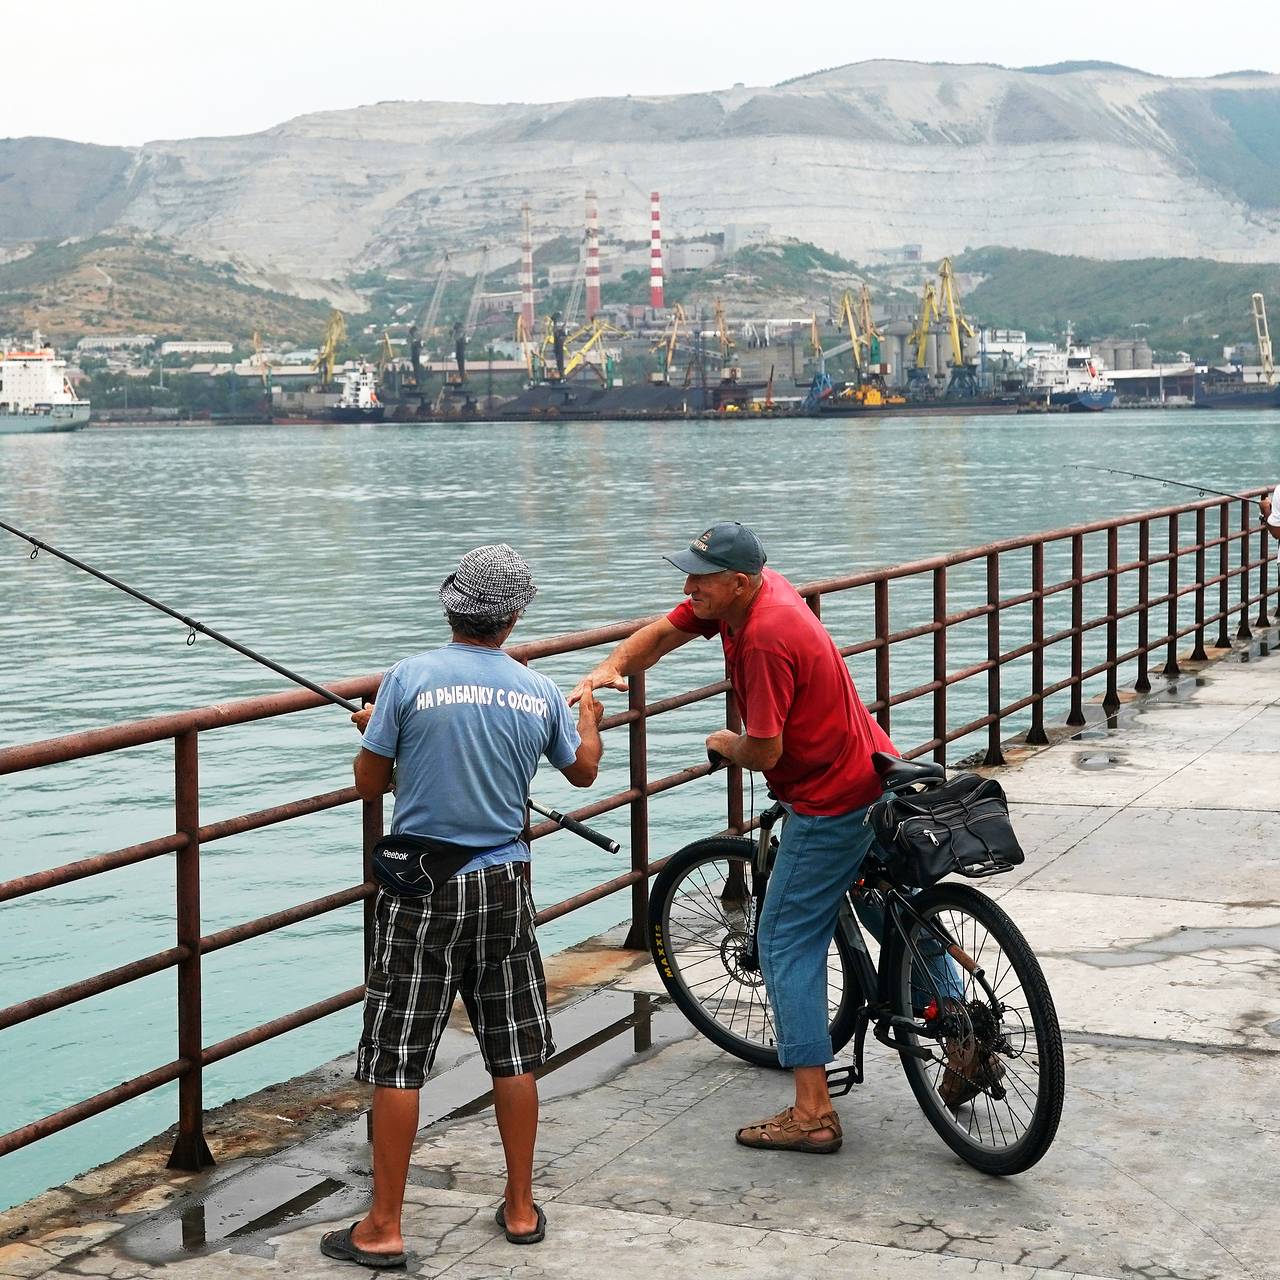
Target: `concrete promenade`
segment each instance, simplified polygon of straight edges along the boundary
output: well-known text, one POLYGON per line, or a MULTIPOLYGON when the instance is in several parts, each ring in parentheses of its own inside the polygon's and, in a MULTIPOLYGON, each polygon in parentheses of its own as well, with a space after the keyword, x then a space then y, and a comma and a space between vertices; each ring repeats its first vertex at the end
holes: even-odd
MULTIPOLYGON (((615 934, 554 960, 560 1064, 545 1078, 536 1188, 549 1217, 547 1241, 529 1249, 506 1244, 492 1221, 503 1185, 501 1151, 470 1040, 451 1030, 438 1074, 424 1093, 424 1125, 413 1162, 407 1222, 411 1274, 460 1280, 555 1277, 860 1277, 1055 1279, 1068 1276, 1189 1280, 1280 1277, 1280 837, 1280 653, 1230 655, 1048 749, 1015 753, 1001 773, 1029 859, 1018 872, 987 883, 1041 955, 1067 1039, 1067 1100, 1057 1142, 1039 1165, 1013 1180, 988 1179, 956 1160, 922 1119, 894 1056, 876 1044, 868 1053, 868 1082, 839 1103, 847 1139, 835 1157, 750 1152, 734 1145, 734 1128, 774 1112, 789 1099, 789 1076, 752 1069, 712 1048, 663 1002, 648 959, 613 950, 615 934)), ((147 1156, 147 1190, 108 1196, 109 1170, 86 1177, 58 1200, 0 1215, 0 1275, 224 1280, 355 1275, 359 1269, 320 1258, 318 1236, 361 1215, 368 1188, 368 1154, 356 1090, 325 1125, 271 1155, 228 1158, 220 1124, 210 1141, 223 1162, 209 1175, 176 1178, 147 1156)))

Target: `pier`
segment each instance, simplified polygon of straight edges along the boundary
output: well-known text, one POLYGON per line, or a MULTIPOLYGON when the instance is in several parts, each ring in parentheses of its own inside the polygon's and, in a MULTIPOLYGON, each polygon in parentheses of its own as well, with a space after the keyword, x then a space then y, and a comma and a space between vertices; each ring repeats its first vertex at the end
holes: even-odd
MULTIPOLYGON (((874 710, 884 719, 913 698, 933 705, 935 733, 913 753, 945 756, 948 744, 983 735, 985 763, 1006 786, 1028 860, 987 887, 1025 932, 1043 962, 1067 1040, 1067 1102, 1057 1141, 1041 1163, 1016 1179, 992 1180, 959 1163, 926 1125, 889 1050, 868 1050, 867 1082, 839 1103, 847 1139, 833 1158, 745 1151, 732 1142, 735 1128, 785 1105, 789 1078, 748 1067, 699 1038, 667 1003, 633 927, 652 868, 642 818, 647 798, 684 780, 646 777, 643 727, 664 710, 633 685, 630 709, 614 719, 630 738, 633 787, 578 812, 632 809, 632 872, 578 897, 630 890, 633 914, 611 932, 553 958, 548 967, 559 1053, 545 1072, 535 1187, 549 1217, 547 1242, 526 1250, 505 1243, 492 1220, 503 1186, 502 1157, 474 1044, 455 1026, 423 1095, 423 1121, 410 1178, 406 1227, 412 1274, 460 1278, 610 1275, 826 1276, 1140 1277, 1175 1280, 1278 1276, 1271 1221, 1280 1111, 1280 860, 1274 828, 1280 746, 1280 673, 1265 544, 1241 504, 1203 501, 811 586, 811 598, 863 587, 874 600, 875 637, 845 647, 875 655, 874 710), (903 691, 893 680, 892 647, 920 634, 933 636, 936 678, 903 691), (890 627, 890 588, 916 576, 932 582, 933 622, 890 627), (946 692, 963 678, 987 685, 989 714, 959 726, 947 718, 946 692), (986 628, 988 659, 959 669, 947 660, 946 634, 975 619, 986 628), (985 604, 947 598, 947 574, 971 564, 985 577, 985 604), (1059 582, 1044 571, 1053 543, 1069 548, 1073 572, 1059 582), (1052 646, 1071 655, 1063 679, 1042 660, 1052 646), (1031 612, 1029 641, 1008 627, 1014 609, 1031 612), (1032 724, 1011 740, 1001 726, 1028 709, 1032 724), (1029 560, 1029 588, 1007 571, 1014 556, 1029 560), (1029 667, 1026 696, 1009 679, 1014 661, 1029 667), (1102 614, 1087 614, 1090 585, 1106 598, 1102 614), (1058 629, 1053 601, 1068 608, 1071 625, 1058 629), (1066 724, 1044 709, 1060 695, 1066 724)), ((345 1274, 316 1251, 322 1232, 361 1216, 370 1181, 362 1095, 345 1060, 212 1113, 199 1113, 199 1067, 287 1027, 262 1028, 201 1050, 197 1005, 188 1009, 187 1047, 167 1078, 188 1081, 179 1127, 118 1161, 0 1216, 0 1276, 251 1277, 345 1274), (166 1160, 191 1165, 195 1137, 219 1159, 213 1168, 165 1170, 166 1160)), ((0 754, 0 766, 15 773, 111 746, 86 735, 0 754)), ((147 731, 192 752, 196 735, 280 709, 257 707, 147 731)), ((221 833, 202 827, 188 787, 188 824, 146 856, 195 848, 221 833)), ((195 919, 165 964, 190 967, 209 946, 195 919)), ((94 993, 66 990, 0 1014, 38 1017, 94 993)), ((2 1136, 12 1150, 77 1120, 64 1114, 2 1136)), ((729 791, 729 826, 745 826, 740 792, 729 791)), ((718 700, 723 685, 692 692, 718 700)))

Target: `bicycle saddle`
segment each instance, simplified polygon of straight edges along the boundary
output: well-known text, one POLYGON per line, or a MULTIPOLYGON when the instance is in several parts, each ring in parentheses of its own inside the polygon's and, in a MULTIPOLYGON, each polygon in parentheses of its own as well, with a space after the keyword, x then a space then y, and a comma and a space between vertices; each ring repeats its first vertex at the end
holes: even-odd
POLYGON ((885 789, 891 790, 916 784, 945 781, 945 769, 936 763, 922 763, 906 760, 877 751, 872 753, 872 763, 885 789))

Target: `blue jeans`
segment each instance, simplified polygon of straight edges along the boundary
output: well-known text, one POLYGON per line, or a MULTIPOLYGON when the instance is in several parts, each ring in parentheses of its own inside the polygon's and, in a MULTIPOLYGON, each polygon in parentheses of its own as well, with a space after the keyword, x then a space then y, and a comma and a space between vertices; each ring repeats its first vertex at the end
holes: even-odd
MULTIPOLYGON (((780 1063, 784 1067, 824 1066, 834 1058, 827 1002, 827 958, 844 898, 874 840, 870 825, 864 824, 865 807, 841 815, 817 816, 787 812, 758 930, 761 966, 774 1017, 780 1063)), ((922 945, 927 967, 941 994, 959 995, 963 990, 958 969, 946 954, 930 955, 922 945)), ((881 939, 883 920, 867 912, 862 919, 874 936, 881 939)))

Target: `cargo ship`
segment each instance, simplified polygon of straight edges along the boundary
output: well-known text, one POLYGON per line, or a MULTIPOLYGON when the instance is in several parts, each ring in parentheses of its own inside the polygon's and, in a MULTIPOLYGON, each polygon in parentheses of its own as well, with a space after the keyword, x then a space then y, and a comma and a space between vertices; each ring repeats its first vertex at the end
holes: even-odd
POLYGON ((1073 342, 1069 329, 1066 354, 1057 351, 1034 358, 1029 364, 1026 387, 1030 401, 1047 402, 1049 407, 1074 412, 1094 412, 1112 408, 1116 404, 1117 394, 1114 385, 1105 375, 1100 361, 1095 360, 1088 346, 1073 342))
POLYGON ((349 371, 344 375, 341 395, 338 401, 329 411, 331 421, 338 423, 382 422, 386 410, 379 397, 375 370, 363 362, 358 368, 349 371))
POLYGON ((90 417, 90 402, 77 396, 66 375, 66 362, 56 356, 55 350, 45 344, 38 330, 33 334, 32 349, 0 352, 0 434, 65 432, 77 430, 87 425, 90 417))
POLYGON ((1204 374, 1195 374, 1193 403, 1196 408, 1222 409, 1280 409, 1280 383, 1263 379, 1246 381, 1242 367, 1231 371, 1212 369, 1204 374))

